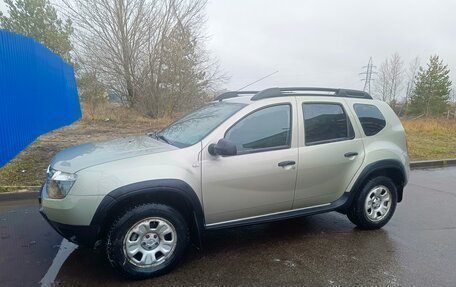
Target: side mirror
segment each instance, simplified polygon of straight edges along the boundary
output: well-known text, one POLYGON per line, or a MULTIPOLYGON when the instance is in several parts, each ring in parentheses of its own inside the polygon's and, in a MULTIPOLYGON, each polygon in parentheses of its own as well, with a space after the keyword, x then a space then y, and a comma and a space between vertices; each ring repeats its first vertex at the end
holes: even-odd
POLYGON ((217 144, 210 144, 208 148, 208 152, 213 156, 217 155, 226 156, 232 156, 237 154, 237 149, 235 144, 228 140, 224 139, 220 139, 217 144))

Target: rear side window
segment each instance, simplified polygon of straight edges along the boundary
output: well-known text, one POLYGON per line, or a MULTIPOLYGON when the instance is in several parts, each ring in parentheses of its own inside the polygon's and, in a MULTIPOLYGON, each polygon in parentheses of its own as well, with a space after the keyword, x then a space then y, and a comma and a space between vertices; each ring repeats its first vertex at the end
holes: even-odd
POLYGON ((262 151, 276 149, 286 148, 290 146, 291 136, 291 108, 289 104, 282 104, 284 105, 279 105, 263 108, 252 113, 243 118, 227 131, 225 138, 236 144, 238 153, 245 153, 262 151))
POLYGON ((384 117, 380 111, 376 106, 367 104, 355 104, 354 107, 355 112, 359 119, 363 129, 366 136, 371 136, 376 134, 382 130, 386 126, 386 122, 384 117))
POLYGON ((304 103, 303 106, 304 124, 305 132, 305 141, 306 145, 312 145, 325 143, 345 140, 354 138, 354 132, 350 121, 341 105, 336 103, 304 103))

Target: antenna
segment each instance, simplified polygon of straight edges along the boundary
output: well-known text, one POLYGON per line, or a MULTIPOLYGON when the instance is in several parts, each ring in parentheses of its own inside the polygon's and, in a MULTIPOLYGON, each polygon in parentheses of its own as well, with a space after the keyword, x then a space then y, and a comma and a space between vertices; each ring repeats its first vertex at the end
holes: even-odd
POLYGON ((236 91, 240 91, 254 84, 271 76, 279 72, 278 70, 261 78, 241 88, 236 91))

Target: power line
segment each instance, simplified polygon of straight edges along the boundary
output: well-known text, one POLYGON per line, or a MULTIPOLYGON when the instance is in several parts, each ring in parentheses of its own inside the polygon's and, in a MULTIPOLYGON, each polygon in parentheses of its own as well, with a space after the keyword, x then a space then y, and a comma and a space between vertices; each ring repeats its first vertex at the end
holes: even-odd
POLYGON ((376 67, 373 63, 372 57, 371 56, 367 65, 362 67, 363 71, 358 75, 365 75, 365 77, 360 81, 364 81, 364 86, 363 91, 365 91, 369 93, 370 95, 371 91, 371 81, 373 80, 372 75, 378 73, 375 71, 376 67))

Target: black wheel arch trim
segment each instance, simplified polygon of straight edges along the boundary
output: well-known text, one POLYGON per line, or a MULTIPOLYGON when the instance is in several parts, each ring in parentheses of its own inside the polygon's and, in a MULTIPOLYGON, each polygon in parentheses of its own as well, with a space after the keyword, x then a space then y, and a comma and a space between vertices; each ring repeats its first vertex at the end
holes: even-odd
POLYGON ((205 221, 204 214, 201 203, 196 193, 190 185, 183 181, 178 179, 160 179, 158 180, 149 180, 131 184, 120 187, 112 191, 105 196, 99 205, 92 219, 90 226, 97 227, 98 229, 98 233, 101 233, 103 225, 110 216, 109 211, 113 210, 131 200, 132 201, 142 196, 153 197, 159 197, 166 193, 166 195, 171 195, 176 198, 182 199, 188 206, 192 212, 192 218, 187 218, 195 223, 195 230, 191 230, 192 238, 197 247, 201 247, 201 232, 204 228, 205 221))
POLYGON ((292 210, 288 213, 275 216, 266 216, 250 220, 240 220, 242 221, 212 226, 205 226, 204 212, 200 201, 192 187, 182 180, 176 179, 164 179, 144 181, 123 186, 116 189, 107 194, 99 205, 91 222, 90 226, 96 229, 99 236, 103 225, 109 215, 108 211, 127 200, 135 198, 139 196, 145 195, 149 196, 158 195, 163 192, 170 193, 183 199, 188 204, 192 211, 192 219, 195 224, 195 228, 191 232, 193 241, 197 247, 202 247, 202 235, 205 230, 227 228, 238 226, 262 223, 290 218, 327 212, 335 210, 344 213, 351 204, 357 193, 366 179, 374 173, 386 169, 394 169, 399 172, 402 179, 401 185, 398 189, 398 203, 402 200, 403 187, 407 184, 407 176, 404 165, 399 161, 391 159, 387 159, 371 163, 365 167, 358 177, 350 191, 345 192, 339 199, 326 206, 313 208, 306 210, 292 210))
POLYGON ((392 159, 385 159, 387 160, 382 160, 371 163, 366 166, 362 171, 356 180, 350 191, 350 197, 345 205, 346 207, 350 206, 357 193, 361 190, 362 186, 366 179, 367 179, 373 174, 380 171, 387 169, 393 169, 400 173, 400 178, 402 178, 402 182, 398 185, 398 202, 402 201, 403 189, 407 183, 408 179, 407 178, 407 174, 404 165, 400 161, 392 159))

